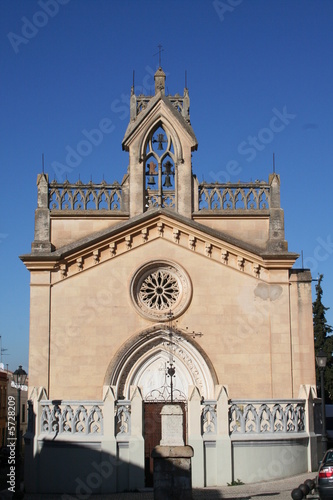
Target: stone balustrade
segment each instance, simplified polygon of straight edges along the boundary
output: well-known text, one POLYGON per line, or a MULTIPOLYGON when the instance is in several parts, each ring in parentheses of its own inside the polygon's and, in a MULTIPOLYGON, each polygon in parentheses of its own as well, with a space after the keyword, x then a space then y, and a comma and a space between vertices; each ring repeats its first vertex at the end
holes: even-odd
POLYGON ((80 181, 73 183, 66 181, 62 184, 56 181, 52 181, 49 185, 49 209, 61 211, 105 210, 110 211, 120 211, 124 210, 123 190, 121 185, 115 182, 114 184, 107 184, 104 180, 99 184, 94 184, 91 182, 85 184, 80 181))
MULTIPOLYGON (((229 431, 230 435, 294 433, 305 432, 305 404, 304 400, 280 401, 249 401, 235 400, 229 403, 229 431)), ((41 434, 98 434, 103 435, 103 402, 98 401, 88 402, 62 401, 58 403, 44 399, 41 403, 42 408, 41 412, 40 429, 41 434)), ((131 401, 120 400, 115 402, 114 410, 115 422, 115 435, 124 437, 131 435, 131 401)), ((217 424, 217 401, 207 400, 201 406, 201 430, 202 436, 214 435, 218 433, 217 424)))
MULTIPOLYGON (((80 181, 73 183, 67 181, 60 183, 54 180, 48 186, 49 209, 53 211, 105 211, 118 212, 127 210, 123 186, 118 183, 109 184, 104 181, 98 184, 90 182, 85 184, 80 181)), ((203 182, 198 185, 197 200, 194 205, 198 207, 199 212, 204 211, 223 212, 234 211, 242 213, 246 211, 263 212, 269 210, 271 205, 271 186, 263 181, 257 181, 253 183, 209 183, 203 182)), ((163 194, 163 206, 170 209, 175 209, 176 203, 176 192, 168 190, 163 194)), ((146 208, 154 208, 160 206, 160 202, 157 191, 148 190, 146 197, 146 208)))
MULTIPOLYGON (((250 482, 258 479, 258 471, 264 471, 269 467, 278 467, 277 477, 285 477, 313 467, 312 456, 318 440, 313 427, 313 409, 318 400, 313 399, 314 391, 310 386, 301 387, 298 399, 252 400, 230 399, 226 387, 215 385, 212 399, 203 399, 197 386, 190 386, 186 406, 186 423, 187 435, 186 444, 192 446, 194 453, 192 464, 192 480, 195 487, 211 486, 230 482, 234 476, 250 482), (311 446, 308 455, 308 442, 311 446), (267 455, 270 459, 267 466, 267 455)), ((118 465, 128 469, 139 466, 137 470, 144 471, 145 449, 144 399, 139 387, 131 385, 129 399, 117 399, 115 386, 104 386, 102 400, 87 401, 65 400, 49 400, 43 388, 33 388, 28 404, 29 418, 25 442, 27 452, 31 451, 32 442, 36 439, 44 460, 51 461, 52 447, 61 445, 62 458, 69 466, 70 462, 67 453, 80 453, 82 449, 88 450, 87 467, 93 459, 97 449, 111 458, 113 466, 118 465)), ((110 479, 114 491, 136 486, 138 478, 130 476, 119 485, 116 481, 117 471, 110 479)), ((35 473, 30 481, 39 481, 35 473)))
POLYGON ((72 434, 83 435, 94 434, 103 435, 103 414, 102 410, 103 402, 88 402, 62 401, 58 403, 53 401, 43 400, 41 403, 41 410, 40 430, 41 434, 54 434, 58 435, 65 434, 72 434))
POLYGON ((269 433, 273 434, 284 433, 293 433, 304 432, 305 428, 305 401, 302 400, 282 401, 263 401, 259 402, 233 401, 229 408, 229 425, 230 435, 243 434, 260 434, 269 433))
POLYGON ((234 184, 228 183, 223 184, 215 183, 208 183, 204 182, 200 184, 198 189, 199 201, 199 211, 205 210, 220 211, 233 211, 237 210, 246 211, 258 211, 269 210, 270 206, 270 185, 263 181, 257 181, 253 183, 238 183, 234 184))

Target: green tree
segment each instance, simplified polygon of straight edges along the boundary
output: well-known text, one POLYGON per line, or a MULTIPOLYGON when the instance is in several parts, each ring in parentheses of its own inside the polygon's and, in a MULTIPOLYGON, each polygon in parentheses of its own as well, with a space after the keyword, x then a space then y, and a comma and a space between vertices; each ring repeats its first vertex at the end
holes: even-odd
MULTIPOLYGON (((327 324, 325 313, 329 308, 324 306, 322 302, 323 291, 322 287, 323 275, 320 275, 316 286, 316 299, 313 303, 313 318, 314 334, 315 354, 322 348, 327 355, 327 364, 324 372, 325 398, 328 403, 333 401, 333 360, 332 356, 333 348, 333 336, 330 335, 333 331, 332 327, 327 324)), ((317 382, 317 386, 320 385, 319 371, 316 367, 317 382)))

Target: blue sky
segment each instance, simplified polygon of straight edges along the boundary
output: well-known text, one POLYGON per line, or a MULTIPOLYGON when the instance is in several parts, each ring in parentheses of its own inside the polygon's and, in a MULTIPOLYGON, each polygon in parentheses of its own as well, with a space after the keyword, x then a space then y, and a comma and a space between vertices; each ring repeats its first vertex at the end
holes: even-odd
MULTIPOLYGON (((324 274, 324 304, 332 309, 327 313, 327 320, 333 325, 333 231, 332 227, 333 103, 332 83, 333 25, 333 2, 328 0, 40 0, 0 0, 1 75, 1 142, 0 155, 2 182, 0 239, 1 273, 0 334, 2 338, 3 360, 13 370, 21 363, 28 371, 29 303, 29 274, 17 256, 29 252, 34 230, 34 211, 36 207, 36 178, 41 169, 41 155, 45 154, 45 170, 52 178, 88 181, 121 181, 128 164, 127 154, 120 148, 129 118, 128 100, 134 69, 136 92, 150 93, 154 86, 153 75, 158 65, 157 46, 163 44, 162 65, 167 75, 167 92, 183 93, 185 69, 191 100, 191 122, 199 143, 198 151, 193 154, 193 170, 200 180, 226 182, 266 180, 272 171, 272 157, 274 151, 276 171, 281 177, 281 202, 285 212, 286 237, 291 252, 303 253, 304 267, 310 267, 315 279, 320 272, 324 274), (65 162, 68 151, 76 150, 85 132, 97 128, 104 118, 111 120, 110 131, 103 135, 103 140, 71 167, 65 162), (282 127, 271 120, 279 114, 283 116, 282 127), (230 170, 231 160, 236 167, 230 170)), ((301 257, 295 267, 302 267, 301 257)))

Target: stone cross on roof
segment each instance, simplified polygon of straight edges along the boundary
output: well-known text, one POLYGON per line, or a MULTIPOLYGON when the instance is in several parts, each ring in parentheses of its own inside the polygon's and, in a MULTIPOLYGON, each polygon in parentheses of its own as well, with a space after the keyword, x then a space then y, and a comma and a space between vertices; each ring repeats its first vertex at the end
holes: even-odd
POLYGON ((161 52, 164 51, 164 50, 161 44, 158 45, 159 50, 158 53, 153 54, 156 55, 158 54, 159 56, 159 68, 161 68, 161 52))

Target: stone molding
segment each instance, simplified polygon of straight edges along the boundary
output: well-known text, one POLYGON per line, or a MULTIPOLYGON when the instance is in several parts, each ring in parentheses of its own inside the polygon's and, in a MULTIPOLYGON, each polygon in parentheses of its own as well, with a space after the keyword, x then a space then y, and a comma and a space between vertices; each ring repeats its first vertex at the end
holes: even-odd
POLYGON ((187 334, 174 328, 166 328, 165 325, 156 325, 156 326, 144 331, 127 341, 122 350, 118 352, 108 369, 105 378, 105 383, 117 386, 117 393, 118 397, 128 398, 131 386, 139 385, 144 368, 156 359, 160 359, 163 353, 169 359, 170 353, 178 366, 178 370, 186 376, 189 386, 193 385, 197 386, 204 397, 212 397, 217 379, 213 366, 207 356, 199 345, 191 338, 191 334, 187 334))
POLYGON ((109 260, 118 258, 123 254, 157 239, 162 238, 173 244, 195 253, 209 260, 214 261, 258 280, 269 281, 269 269, 290 269, 294 262, 289 256, 274 254, 267 254, 262 257, 219 238, 170 219, 166 216, 161 215, 143 224, 139 224, 134 228, 130 228, 125 232, 120 231, 115 235, 104 240, 92 246, 87 246, 81 250, 75 251, 64 259, 60 257, 49 255, 45 258, 29 259, 30 256, 21 256, 29 270, 53 270, 52 277, 52 284, 102 264, 109 260))

